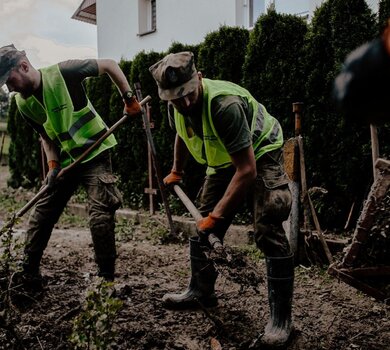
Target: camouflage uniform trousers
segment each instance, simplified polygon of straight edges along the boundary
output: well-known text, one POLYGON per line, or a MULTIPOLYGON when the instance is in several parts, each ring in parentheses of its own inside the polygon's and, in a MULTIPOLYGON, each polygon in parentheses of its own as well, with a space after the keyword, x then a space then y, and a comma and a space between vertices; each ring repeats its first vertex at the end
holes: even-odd
MULTIPOLYGON (((248 196, 253 194, 254 234, 255 240, 258 248, 262 250, 265 255, 271 257, 286 257, 291 255, 290 246, 285 232, 282 225, 283 221, 287 220, 291 207, 291 195, 288 185, 289 179, 287 175, 284 171, 282 150, 276 150, 264 154, 257 162, 257 177, 253 188, 249 189, 248 196)), ((226 190, 235 172, 234 166, 228 168, 219 170, 215 175, 207 176, 200 192, 199 199, 199 210, 203 216, 207 216, 213 209, 222 197, 226 190)), ((216 228, 215 234, 222 240, 236 213, 226 216, 223 224, 216 228)), ((238 208, 244 203, 240 203, 236 206, 238 208)))
POLYGON ((55 188, 38 201, 30 216, 26 239, 24 267, 25 271, 34 273, 38 271, 41 258, 46 247, 54 227, 70 198, 75 192, 80 184, 84 187, 88 196, 88 204, 89 222, 95 254, 95 259, 100 269, 105 269, 108 264, 112 270, 115 263, 116 255, 115 237, 114 233, 115 225, 115 212, 120 206, 122 202, 122 197, 115 184, 116 178, 112 173, 110 154, 106 151, 89 161, 78 165, 67 174, 58 183, 55 188))

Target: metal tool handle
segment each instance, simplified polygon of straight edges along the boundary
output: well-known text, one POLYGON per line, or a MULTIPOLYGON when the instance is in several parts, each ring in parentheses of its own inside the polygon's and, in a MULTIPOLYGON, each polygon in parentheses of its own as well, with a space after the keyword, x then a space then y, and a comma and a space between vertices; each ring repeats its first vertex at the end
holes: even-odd
MULTIPOLYGON (((58 174, 56 178, 63 176, 78 164, 81 162, 94 150, 109 136, 122 124, 131 116, 126 114, 114 124, 93 144, 85 151, 81 154, 77 160, 61 170, 58 174)), ((44 196, 48 190, 48 185, 44 185, 34 197, 23 207, 15 214, 14 218, 18 218, 24 215, 28 210, 34 206, 36 202, 44 196)), ((139 104, 142 106, 151 100, 151 96, 146 96, 139 104)))
MULTIPOLYGON (((163 179, 155 145, 154 143, 149 120, 146 113, 145 109, 142 110, 142 116, 145 128, 145 132, 150 149, 153 161, 154 168, 161 197, 162 198, 164 207, 167 217, 171 235, 175 238, 176 234, 170 209, 167 197, 164 186, 163 179)), ((136 83, 135 86, 137 98, 142 99, 141 87, 139 83, 136 83)))
MULTIPOLYGON (((193 218, 197 221, 203 218, 201 214, 179 185, 173 185, 173 188, 175 192, 184 205, 190 213, 193 218)), ((222 250, 223 246, 220 239, 215 235, 215 234, 211 233, 207 236, 210 244, 213 249, 218 250, 222 250)))

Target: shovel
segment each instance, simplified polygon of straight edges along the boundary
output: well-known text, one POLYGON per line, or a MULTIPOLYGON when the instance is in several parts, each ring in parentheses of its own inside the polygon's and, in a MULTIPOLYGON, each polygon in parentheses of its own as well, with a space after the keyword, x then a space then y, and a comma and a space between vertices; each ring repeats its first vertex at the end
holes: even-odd
MULTIPOLYGON (((126 122, 130 115, 126 114, 113 125, 92 145, 85 151, 83 152, 77 160, 61 170, 56 177, 59 178, 67 173, 86 158, 91 152, 95 149, 110 135, 121 125, 126 122)), ((16 220, 21 217, 30 209, 34 206, 34 204, 46 194, 48 190, 48 185, 44 185, 34 197, 23 207, 17 212, 13 214, 11 218, 0 230, 0 236, 7 230, 11 230, 16 220)), ((148 96, 138 103, 142 106, 151 100, 151 96, 148 96)))
MULTIPOLYGON (((257 266, 242 254, 222 245, 221 241, 215 234, 211 233, 207 237, 212 248, 206 255, 210 260, 217 271, 226 278, 244 287, 251 287, 257 290, 259 284, 263 282, 264 280, 263 276, 259 275, 257 266)), ((178 184, 173 186, 173 190, 196 221, 202 218, 202 216, 198 210, 178 184)))

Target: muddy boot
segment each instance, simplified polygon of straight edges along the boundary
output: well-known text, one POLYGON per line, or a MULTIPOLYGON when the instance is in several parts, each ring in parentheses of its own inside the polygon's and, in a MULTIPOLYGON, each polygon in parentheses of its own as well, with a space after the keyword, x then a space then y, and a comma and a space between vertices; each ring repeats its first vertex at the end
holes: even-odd
POLYGON ((33 294, 41 292, 43 289, 43 280, 39 269, 42 253, 25 253, 24 260, 22 264, 22 270, 15 273, 12 277, 12 284, 19 287, 25 292, 29 294, 33 294))
POLYGON ((38 269, 34 271, 25 270, 16 272, 11 276, 10 291, 10 297, 13 304, 18 307, 22 308, 27 307, 33 303, 42 296, 42 292, 44 291, 44 282, 42 277, 38 269))
POLYGON ((33 295, 42 291, 43 291, 43 278, 39 273, 35 274, 27 273, 23 271, 19 271, 14 273, 11 279, 11 287, 18 293, 26 293, 29 295, 33 295))
POLYGON ((168 293, 164 295, 162 301, 164 307, 171 309, 194 309, 200 307, 199 303, 205 307, 212 307, 217 305, 217 300, 214 288, 215 282, 218 275, 211 261, 205 256, 203 243, 199 242, 198 236, 189 240, 190 244, 191 279, 188 287, 183 293, 179 294, 168 293))
POLYGON ((268 290, 270 310, 270 318, 265 328, 264 334, 261 339, 261 345, 265 348, 279 349, 285 347, 290 339, 293 328, 291 318, 291 314, 293 290, 294 274, 293 255, 286 257, 266 257, 268 284, 268 290))

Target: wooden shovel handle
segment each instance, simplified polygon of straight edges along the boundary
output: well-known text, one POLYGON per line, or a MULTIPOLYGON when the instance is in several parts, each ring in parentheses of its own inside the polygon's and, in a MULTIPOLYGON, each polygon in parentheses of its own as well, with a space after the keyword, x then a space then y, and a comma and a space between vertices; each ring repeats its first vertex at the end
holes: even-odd
MULTIPOLYGON (((193 218, 197 221, 201 219, 202 219, 202 215, 185 193, 181 188, 179 185, 173 185, 173 188, 175 192, 184 205, 190 213, 193 218)), ((215 234, 211 233, 207 236, 210 244, 213 249, 218 250, 222 250, 223 246, 220 239, 215 235, 215 234)))
MULTIPOLYGON (((131 116, 126 114, 114 124, 93 144, 85 151, 80 155, 78 159, 63 169, 58 173, 57 178, 63 176, 81 162, 94 150, 109 136, 121 125, 131 116)), ((24 215, 28 210, 34 206, 36 202, 44 196, 48 190, 48 185, 44 185, 34 197, 22 208, 16 213, 14 217, 18 218, 24 215)), ((142 106, 151 100, 151 96, 146 96, 139 104, 142 106)))

